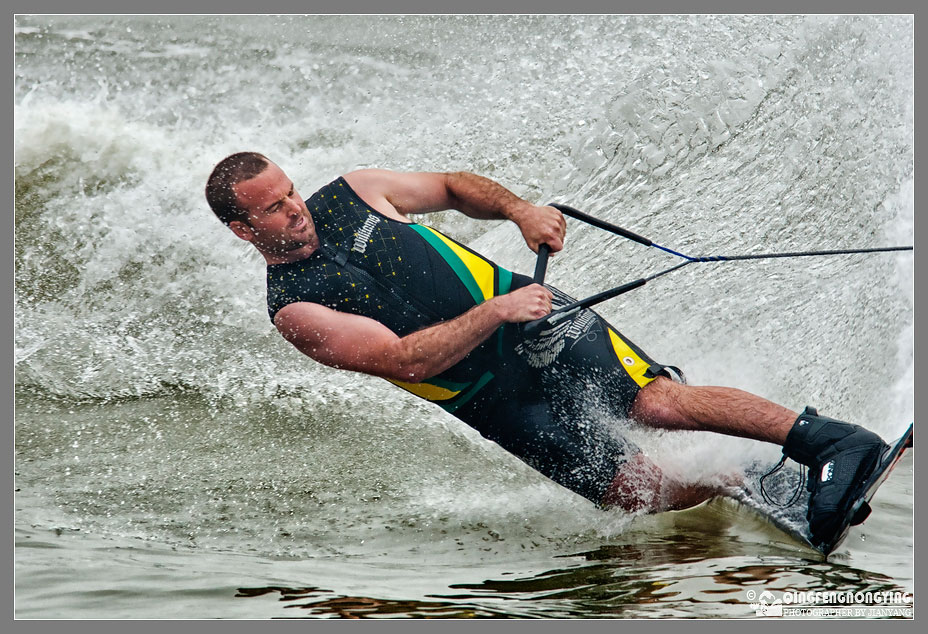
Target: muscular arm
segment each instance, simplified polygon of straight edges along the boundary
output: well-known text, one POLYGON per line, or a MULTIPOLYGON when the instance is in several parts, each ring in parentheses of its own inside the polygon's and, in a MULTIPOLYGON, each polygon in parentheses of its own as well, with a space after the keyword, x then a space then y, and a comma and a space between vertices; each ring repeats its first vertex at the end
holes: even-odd
POLYGON ((319 362, 333 367, 361 372, 389 379, 415 383, 434 376, 456 364, 504 323, 526 321, 543 317, 551 310, 551 292, 538 285, 530 285, 508 294, 492 298, 454 319, 436 324, 401 338, 384 325, 370 318, 338 312, 317 304, 302 302, 290 304, 277 313, 274 323, 283 336, 302 352, 319 362))
POLYGON ((440 173, 401 173, 384 170, 369 169, 348 173, 344 178, 362 199, 379 211, 400 219, 404 216, 448 209, 455 209, 471 217, 479 219, 508 219, 516 223, 530 248, 537 252, 539 245, 546 242, 554 252, 562 250, 566 224, 560 212, 551 207, 534 205, 520 198, 499 184, 487 178, 466 172, 440 173))

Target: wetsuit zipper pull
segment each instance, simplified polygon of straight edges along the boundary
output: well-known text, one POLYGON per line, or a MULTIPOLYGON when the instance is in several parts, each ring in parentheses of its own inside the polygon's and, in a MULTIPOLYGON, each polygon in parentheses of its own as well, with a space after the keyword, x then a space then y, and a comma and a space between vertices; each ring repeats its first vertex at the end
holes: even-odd
POLYGON ((337 250, 328 244, 322 243, 319 248, 325 256, 337 265, 342 268, 347 264, 349 258, 349 254, 347 250, 337 250))

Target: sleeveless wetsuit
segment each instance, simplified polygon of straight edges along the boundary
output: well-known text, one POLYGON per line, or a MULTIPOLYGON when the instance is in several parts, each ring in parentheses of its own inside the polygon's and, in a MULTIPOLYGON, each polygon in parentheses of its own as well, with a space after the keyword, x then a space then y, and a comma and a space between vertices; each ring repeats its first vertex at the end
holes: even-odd
MULTIPOLYGON (((599 504, 620 465, 638 450, 612 430, 615 416, 626 417, 637 392, 663 369, 591 310, 583 310, 560 322, 537 338, 524 339, 518 324, 506 324, 454 366, 420 383, 391 382, 440 406, 556 482, 599 504)), ((336 310, 374 318, 401 337, 438 322, 452 319, 486 300, 532 283, 531 278, 510 272, 428 226, 392 220, 368 206, 341 177, 306 199, 321 246, 305 260, 267 267, 267 302, 271 321, 280 309, 293 302, 314 302, 336 310)), ((551 286, 555 307, 565 305, 573 299, 551 286)))

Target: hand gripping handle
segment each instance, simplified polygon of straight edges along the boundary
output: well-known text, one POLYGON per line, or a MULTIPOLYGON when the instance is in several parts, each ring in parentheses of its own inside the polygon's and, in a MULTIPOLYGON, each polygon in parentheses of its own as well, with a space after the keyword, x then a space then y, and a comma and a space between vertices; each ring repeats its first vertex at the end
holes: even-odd
POLYGON ((550 247, 546 244, 542 244, 539 246, 535 269, 533 277, 533 282, 539 284, 543 284, 546 272, 547 265, 550 252, 550 247))

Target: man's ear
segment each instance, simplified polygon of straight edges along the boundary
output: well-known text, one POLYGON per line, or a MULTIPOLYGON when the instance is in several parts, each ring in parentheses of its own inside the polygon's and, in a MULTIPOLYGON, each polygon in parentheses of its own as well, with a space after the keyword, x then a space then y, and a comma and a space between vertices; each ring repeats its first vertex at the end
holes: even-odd
POLYGON ((252 227, 241 221, 231 221, 229 224, 229 228, 234 232, 236 236, 243 240, 251 242, 254 238, 254 232, 252 227))

